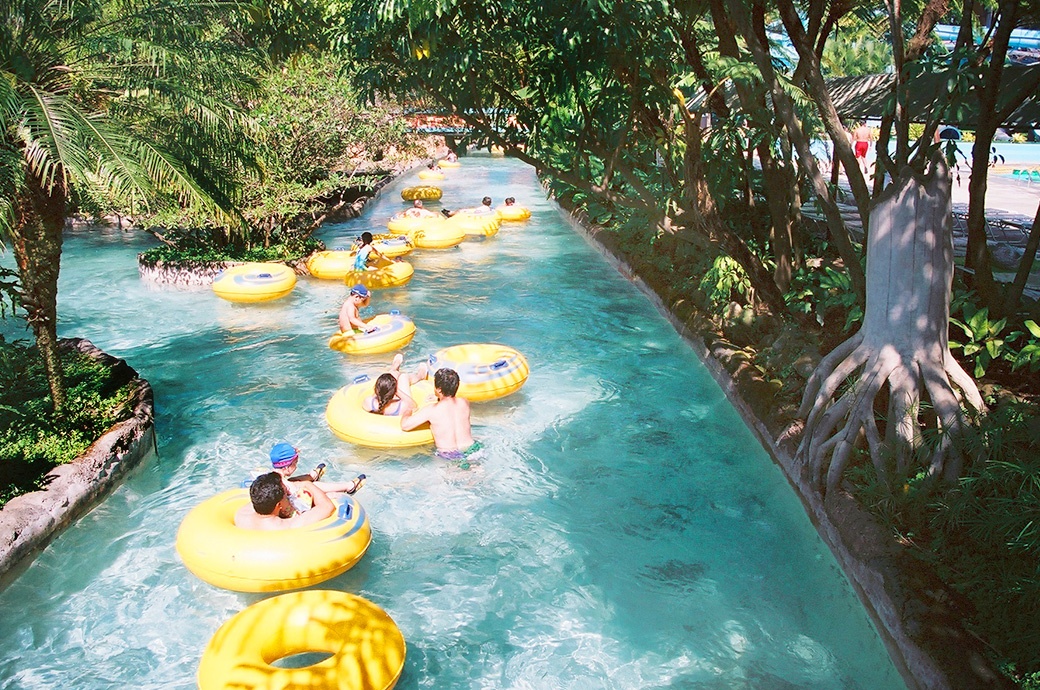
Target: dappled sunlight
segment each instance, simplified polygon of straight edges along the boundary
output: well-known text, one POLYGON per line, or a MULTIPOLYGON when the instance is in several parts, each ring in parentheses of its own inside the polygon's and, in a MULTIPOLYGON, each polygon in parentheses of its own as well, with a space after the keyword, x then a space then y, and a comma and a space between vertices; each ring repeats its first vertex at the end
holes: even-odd
POLYGON ((316 590, 277 596, 250 606, 222 626, 209 643, 200 664, 198 676, 200 688, 277 688, 284 687, 321 689, 384 690, 394 687, 404 666, 406 642, 396 624, 381 608, 359 597, 341 592, 316 590), (287 657, 309 653, 326 653, 328 658, 302 668, 281 668, 273 664, 287 657))

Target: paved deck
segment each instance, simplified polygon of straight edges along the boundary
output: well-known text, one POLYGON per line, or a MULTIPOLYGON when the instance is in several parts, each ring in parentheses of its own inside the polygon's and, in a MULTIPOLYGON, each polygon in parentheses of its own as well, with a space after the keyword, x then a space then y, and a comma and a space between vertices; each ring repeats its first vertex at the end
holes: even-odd
MULTIPOLYGON (((1020 261, 1040 202, 1040 181, 1035 182, 1004 176, 999 170, 988 177, 986 214, 989 242, 994 262, 994 278, 1006 282, 1012 281, 1020 261)), ((966 178, 962 175, 959 180, 955 177, 952 194, 954 251, 956 257, 963 258, 966 252, 967 238, 968 192, 966 178)), ((855 236, 862 237, 863 231, 857 207, 847 202, 853 197, 843 176, 839 183, 842 194, 838 206, 846 225, 855 236)), ((1026 293, 1034 299, 1040 300, 1040 261, 1036 261, 1027 284, 1026 293)), ((802 206, 802 215, 823 220, 823 214, 818 210, 815 199, 811 199, 802 206)))

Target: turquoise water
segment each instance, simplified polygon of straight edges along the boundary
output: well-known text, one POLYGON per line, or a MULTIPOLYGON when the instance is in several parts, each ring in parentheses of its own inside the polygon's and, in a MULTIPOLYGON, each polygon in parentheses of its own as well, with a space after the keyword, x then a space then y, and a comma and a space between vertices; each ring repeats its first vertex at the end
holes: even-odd
MULTIPOLYGON (((199 581, 182 566, 172 545, 179 522, 193 506, 263 465, 270 444, 285 439, 301 448, 303 468, 327 461, 330 480, 369 475, 358 497, 371 516, 374 543, 358 567, 321 586, 358 593, 388 610, 408 641, 408 657, 399 688, 865 688, 905 688, 863 609, 787 484, 691 351, 646 299, 573 231, 527 167, 512 160, 473 156, 442 183, 447 207, 476 205, 485 193, 500 201, 511 194, 535 214, 527 224, 505 225, 498 236, 451 250, 412 253, 416 276, 406 288, 374 293, 374 310, 401 309, 420 329, 405 353, 409 367, 439 348, 466 342, 502 342, 523 351, 533 369, 527 385, 513 396, 474 407, 475 435, 489 447, 488 458, 464 471, 433 458, 428 450, 375 451, 340 442, 325 426, 323 411, 331 395, 357 373, 380 373, 392 354, 350 359, 325 347, 346 289, 337 282, 302 280, 290 297, 268 304, 240 305, 220 301, 209 291, 150 286, 138 278, 134 256, 151 243, 136 233, 75 231, 68 234, 60 284, 61 335, 87 337, 106 351, 128 359, 155 387, 160 449, 105 501, 55 541, 0 597, 0 688, 190 688, 205 644, 224 620, 262 596, 225 592, 199 581)), ((397 191, 418 179, 410 175, 386 190, 359 219, 323 229, 328 246, 344 245, 362 229, 378 230, 402 204, 397 191)))

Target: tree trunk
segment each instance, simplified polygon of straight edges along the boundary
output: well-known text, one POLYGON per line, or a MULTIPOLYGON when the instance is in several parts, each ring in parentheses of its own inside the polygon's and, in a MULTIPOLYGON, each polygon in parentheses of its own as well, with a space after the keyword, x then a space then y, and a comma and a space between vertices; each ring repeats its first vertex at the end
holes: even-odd
POLYGON ((920 179, 907 167, 878 200, 872 212, 867 251, 867 299, 863 325, 857 333, 825 357, 808 382, 798 416, 806 419, 798 454, 822 489, 835 489, 863 432, 870 456, 880 480, 890 485, 894 474, 906 476, 913 451, 922 446, 922 397, 930 400, 936 435, 927 470, 930 477, 953 481, 960 473, 963 465, 958 440, 967 418, 962 402, 981 413, 984 407, 976 385, 951 355, 948 346, 948 325, 952 278, 954 272, 949 169, 941 157, 935 157, 931 173, 920 179), (875 400, 887 384, 889 401, 883 438, 875 411, 875 400), (853 386, 844 383, 859 372, 853 386))
POLYGON ((66 196, 59 183, 52 186, 49 195, 40 179, 30 176, 23 192, 18 195, 15 208, 16 212, 11 244, 20 275, 22 304, 42 359, 55 412, 60 414, 65 404, 65 390, 56 334, 57 312, 56 305, 59 269, 63 235, 66 196))
POLYGON ((810 149, 809 141, 795 112, 793 102, 780 85, 773 66, 772 57, 768 50, 768 40, 765 29, 765 7, 759 3, 753 4, 749 18, 743 5, 736 0, 729 0, 731 12, 730 16, 738 21, 739 26, 772 99, 774 108, 786 128, 788 139, 797 152, 799 166, 809 178, 822 208, 832 240, 848 271, 853 289, 859 302, 863 301, 865 293, 865 282, 858 255, 852 246, 851 237, 833 197, 810 149))
MULTIPOLYGON (((756 146, 764 181, 762 192, 766 199, 772 225, 773 252, 776 257, 776 267, 773 278, 780 290, 785 292, 789 287, 794 270, 802 264, 801 256, 795 251, 794 222, 796 206, 793 202, 797 187, 797 181, 793 166, 782 164, 776 160, 768 142, 762 141, 756 146)), ((736 29, 721 0, 710 0, 710 10, 715 26, 719 28, 719 51, 723 56, 740 59, 740 51, 735 37, 736 29)), ((740 79, 733 82, 742 108, 747 112, 767 112, 765 100, 761 93, 756 94, 740 79)), ((750 186, 750 169, 753 165, 753 154, 749 152, 747 185, 749 201, 753 202, 750 186)))
MULTIPOLYGON (((807 35, 793 3, 778 3, 783 23, 799 55, 799 72, 804 72, 806 85, 823 123, 831 139, 836 156, 843 164, 848 182, 861 217, 862 226, 867 227, 869 223, 870 192, 857 162, 851 142, 845 135, 845 130, 840 120, 823 78, 821 68, 816 56, 811 36, 807 35)), ((822 5, 817 9, 817 14, 822 12, 822 5)))
POLYGON ((1037 210, 1026 245, 1024 254, 1016 272, 1016 276, 1007 296, 1005 304, 1005 314, 1014 315, 1018 310, 1021 297, 1033 265, 1040 243, 1040 205, 1037 210))
POLYGON ((971 175, 969 181, 969 208, 967 222, 968 237, 965 261, 967 266, 973 271, 971 282, 983 303, 994 313, 1000 313, 1004 305, 1000 298, 1000 292, 992 273, 985 214, 985 202, 992 140, 1005 115, 996 109, 1002 84, 1003 68, 1011 33, 1016 23, 1017 7, 1015 0, 1004 0, 1000 6, 1000 20, 992 39, 989 69, 983 82, 978 88, 979 118, 976 128, 976 138, 973 146, 971 175))

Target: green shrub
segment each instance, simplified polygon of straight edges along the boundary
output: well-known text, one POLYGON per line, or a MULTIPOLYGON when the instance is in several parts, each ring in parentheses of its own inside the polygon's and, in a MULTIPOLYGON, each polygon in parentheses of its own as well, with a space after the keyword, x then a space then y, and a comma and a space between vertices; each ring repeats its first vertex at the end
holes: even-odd
POLYGON ((751 281, 739 263, 727 255, 720 255, 715 258, 711 267, 701 280, 699 286, 700 290, 706 294, 714 310, 718 312, 736 297, 748 300, 751 295, 751 281))
POLYGON ((141 265, 152 266, 161 261, 166 264, 183 264, 192 265, 230 261, 237 262, 257 262, 293 260, 301 258, 324 248, 323 243, 313 238, 296 237, 291 241, 264 247, 243 248, 231 245, 218 246, 214 245, 206 246, 190 242, 174 247, 164 245, 150 249, 142 253, 139 258, 141 265))
POLYGON ((914 547, 915 555, 933 565, 941 578, 971 601, 973 611, 966 622, 994 651, 996 663, 1014 658, 1016 665, 1005 665, 1005 671, 1025 687, 1036 688, 1040 675, 1040 628, 1036 624, 1036 603, 1040 598, 1040 459, 1034 449, 1040 446, 1040 421, 1034 405, 1010 399, 998 401, 965 438, 965 456, 971 459, 964 475, 954 487, 936 493, 923 474, 910 480, 900 491, 891 492, 879 485, 870 469, 850 475, 857 487, 856 494, 901 540, 914 547))
POLYGON ((54 415, 42 363, 35 348, 0 339, 0 505, 17 495, 40 488, 43 476, 53 467, 73 460, 115 423, 129 416, 128 402, 133 387, 114 376, 110 368, 79 352, 62 351, 62 362, 67 390, 67 401, 64 414, 59 417, 54 415))
POLYGON ((847 333, 863 319, 863 310, 857 303, 848 272, 842 268, 821 264, 818 258, 794 272, 788 292, 784 296, 787 304, 793 312, 814 315, 817 322, 823 325, 829 321, 844 319, 843 332, 847 333))

